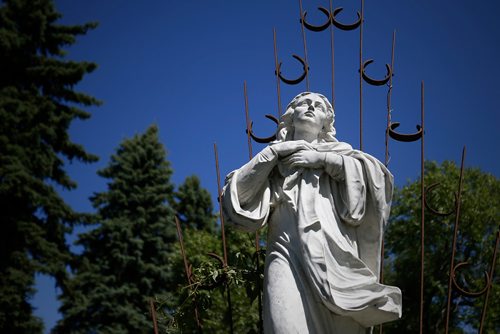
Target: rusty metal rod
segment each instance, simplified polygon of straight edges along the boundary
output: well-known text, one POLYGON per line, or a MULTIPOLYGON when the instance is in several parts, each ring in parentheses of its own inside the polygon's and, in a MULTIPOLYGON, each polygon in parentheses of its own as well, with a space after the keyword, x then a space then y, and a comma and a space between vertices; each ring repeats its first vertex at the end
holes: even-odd
POLYGON ((174 216, 174 218, 176 226, 177 234, 180 246, 181 255, 183 259, 184 267, 186 275, 187 281, 188 279, 188 284, 191 284, 191 279, 189 267, 185 250, 184 246, 182 233, 179 220, 178 220, 177 216, 174 216))
POLYGON ((218 198, 219 202, 219 210, 221 226, 221 231, 223 247, 223 254, 224 264, 225 268, 228 265, 227 248, 225 236, 225 227, 223 214, 222 207, 222 201, 221 194, 222 196, 220 178, 219 161, 217 147, 216 143, 214 143, 215 164, 216 168, 217 180, 218 198))
POLYGON ((488 304, 489 293, 492 285, 493 283, 493 278, 495 269, 496 259, 497 254, 500 240, 500 227, 499 225, 499 230, 497 231, 494 251, 492 256, 492 260, 489 275, 489 283, 490 283, 486 292, 485 298, 481 315, 481 320, 479 330, 479 334, 482 334, 484 324, 486 316, 486 312, 488 304))
POLYGON ((275 65, 275 69, 277 89, 277 93, 278 113, 278 118, 281 118, 282 113, 281 96, 280 86, 279 69, 278 55, 277 44, 276 30, 277 29, 273 28, 273 37, 274 51, 275 65))
POLYGON ((363 151, 363 79, 362 75, 363 59, 363 36, 364 14, 364 0, 361 0, 361 18, 360 29, 359 52, 359 119, 360 123, 359 126, 360 146, 360 150, 363 151))
MULTIPOLYGON (((174 216, 179 243, 180 245, 181 255, 183 259, 184 267, 188 283, 191 287, 192 282, 191 271, 189 268, 189 266, 185 250, 183 239, 182 232, 179 220, 177 216, 174 216)), ((201 324, 197 301, 196 298, 193 298, 194 306, 195 319, 196 321, 198 332, 201 332, 201 324)))
MULTIPOLYGON (((388 128, 389 129, 391 121, 391 106, 392 84, 392 74, 390 78, 389 87, 387 101, 387 126, 385 136, 385 150, 386 148, 385 157, 385 166, 389 165, 388 164, 389 158, 388 150, 389 136, 388 128)), ((384 268, 383 270, 384 262, 384 239, 382 235, 381 255, 380 276, 380 282, 383 283, 384 273, 384 268)), ((395 37, 395 30, 393 34, 391 58, 391 69, 394 65, 394 59, 395 37)))
MULTIPOLYGON (((393 33, 391 55, 391 75, 389 81, 389 87, 387 95, 387 125, 385 135, 385 166, 387 167, 389 163, 389 130, 392 119, 391 120, 392 104, 392 98, 393 78, 394 64, 395 42, 395 29, 393 33)), ((382 284, 384 280, 384 264, 385 250, 384 237, 382 235, 381 245, 380 272, 380 276, 379 280, 382 284)), ((383 334, 383 323, 379 327, 379 334, 383 334)))
POLYGON ((154 334, 159 334, 158 329, 156 317, 156 313, 153 300, 154 299, 150 298, 150 311, 152 319, 153 325, 154 334))
MULTIPOLYGON (((219 204, 219 210, 221 226, 222 244, 223 242, 224 267, 226 268, 228 265, 227 248, 225 236, 225 229, 224 218, 222 208, 222 201, 221 194, 222 196, 220 178, 219 161, 217 147, 216 143, 214 143, 215 162, 216 168, 217 180, 217 184, 219 204)), ((234 325, 232 315, 232 306, 230 288, 229 283, 228 285, 226 281, 226 287, 228 307, 228 313, 230 325, 230 334, 234 333, 234 325)))
POLYGON ((463 185, 464 163, 466 152, 466 147, 464 146, 462 153, 460 174, 459 179, 459 183, 457 197, 457 201, 455 211, 455 215, 454 232, 452 246, 452 252, 450 261, 449 282, 448 287, 447 306, 446 311, 445 334, 447 334, 449 330, 450 311, 452 290, 452 279, 454 264, 458 231, 460 214, 461 198, 463 185))
POLYGON ((247 135, 247 140, 249 155, 249 160, 251 160, 253 156, 252 148, 251 135, 250 123, 249 110, 248 104, 247 85, 245 80, 244 83, 244 94, 245 108, 245 112, 247 135))
POLYGON ((392 118, 392 96, 393 82, 394 64, 395 56, 394 58, 395 50, 395 44, 396 32, 394 29, 393 34, 392 42, 391 59, 391 74, 389 82, 389 87, 387 97, 387 127, 385 137, 385 166, 387 167, 389 163, 389 129, 391 124, 392 118))
MULTIPOLYGON (((333 24, 330 24, 330 35, 331 57, 331 92, 332 96, 331 100, 331 104, 334 110, 335 110, 335 80, 334 59, 334 28, 333 24)), ((330 15, 333 15, 333 0, 330 0, 329 3, 330 15)))
MULTIPOLYGON (((253 158, 251 138, 250 120, 249 113, 248 101, 247 86, 246 81, 244 81, 244 91, 245 107, 245 111, 247 131, 248 146, 249 154, 249 161, 253 158)), ((262 325, 263 321, 262 316, 262 297, 260 292, 261 288, 259 279, 256 283, 259 290, 258 299, 259 323, 259 332, 261 333, 263 332, 262 325)), ((260 251, 260 236, 259 231, 255 231, 255 246, 257 257, 256 269, 258 273, 260 269, 259 249, 260 251)))
POLYGON ((301 28, 303 41, 304 53, 305 66, 306 74, 306 91, 310 91, 309 78, 309 63, 307 53, 307 46, 305 30, 304 23, 303 9, 302 4, 302 0, 299 0, 300 17, 301 21, 301 28))
MULTIPOLYGON (((247 132, 247 136, 249 155, 249 159, 250 161, 253 157, 252 147, 251 136, 251 123, 249 115, 248 97, 247 90, 247 85, 245 80, 244 83, 244 90, 245 108, 245 112, 247 132)), ((260 245, 259 246, 260 240, 259 232, 257 230, 255 238, 255 245, 256 251, 259 251, 260 245)))
POLYGON ((425 265, 424 260, 425 256, 424 252, 425 232, 425 179, 424 181, 425 163, 424 159, 425 155, 424 153, 425 145, 424 136, 425 130, 425 122, 424 99, 424 80, 421 83, 421 127, 422 131, 421 142, 421 260, 420 283, 420 334, 424 333, 423 332, 424 301, 424 271, 425 265))

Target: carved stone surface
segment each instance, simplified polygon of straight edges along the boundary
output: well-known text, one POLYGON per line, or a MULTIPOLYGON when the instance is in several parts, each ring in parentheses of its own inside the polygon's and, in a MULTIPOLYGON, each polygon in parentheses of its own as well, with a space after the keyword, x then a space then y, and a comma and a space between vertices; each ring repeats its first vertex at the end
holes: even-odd
POLYGON ((398 288, 378 283, 382 234, 389 215, 393 189, 393 177, 383 164, 370 155, 352 148, 349 144, 340 142, 335 138, 334 113, 332 106, 322 94, 306 92, 298 95, 289 104, 279 126, 277 140, 259 153, 250 162, 227 175, 222 201, 226 221, 246 231, 255 231, 268 223, 267 253, 265 267, 264 290, 264 329, 266 333, 365 333, 368 327, 401 318, 401 292, 398 288))

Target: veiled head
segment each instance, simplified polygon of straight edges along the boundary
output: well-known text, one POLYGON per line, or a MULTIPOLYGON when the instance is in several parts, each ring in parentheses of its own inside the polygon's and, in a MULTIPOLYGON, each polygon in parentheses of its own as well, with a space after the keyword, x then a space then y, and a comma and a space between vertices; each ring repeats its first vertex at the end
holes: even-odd
POLYGON ((278 129, 277 138, 277 142, 293 140, 295 127, 294 124, 295 115, 297 108, 303 104, 305 100, 311 100, 320 101, 322 104, 322 108, 327 116, 324 119, 323 124, 319 132, 317 140, 319 142, 336 142, 337 140, 335 137, 336 131, 334 125, 335 114, 332 106, 326 97, 322 94, 310 92, 303 92, 294 97, 287 107, 285 112, 282 116, 278 129))

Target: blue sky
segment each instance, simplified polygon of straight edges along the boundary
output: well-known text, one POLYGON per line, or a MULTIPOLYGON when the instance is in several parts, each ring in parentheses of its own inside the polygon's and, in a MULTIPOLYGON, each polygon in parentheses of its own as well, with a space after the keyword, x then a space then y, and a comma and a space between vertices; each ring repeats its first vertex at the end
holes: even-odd
MULTIPOLYGON (((121 141, 145 130, 151 124, 157 124, 174 171, 173 182, 178 186, 188 175, 197 174, 215 199, 217 190, 213 146, 217 141, 222 177, 248 160, 245 130, 243 82, 247 81, 250 113, 256 134, 266 137, 273 132, 274 126, 263 114, 277 114, 276 80, 274 74, 273 27, 277 32, 279 56, 285 77, 300 75, 301 67, 291 58, 292 54, 303 55, 298 1, 284 0, 225 1, 219 0, 204 1, 198 0, 138 1, 56 0, 57 9, 63 14, 62 23, 74 25, 97 20, 100 26, 81 38, 69 49, 68 59, 97 62, 99 68, 83 80, 76 88, 103 101, 103 106, 89 109, 93 117, 86 121, 75 121, 71 128, 72 139, 101 157, 100 161, 89 166, 74 161, 66 167, 78 184, 78 189, 62 194, 76 210, 92 211, 88 196, 106 189, 106 181, 95 174, 97 170, 104 167, 121 141)), ((364 59, 374 58, 367 72, 375 78, 385 75, 385 63, 390 63, 392 32, 396 29, 396 43, 392 101, 392 120, 401 123, 400 132, 415 132, 415 124, 420 124, 420 81, 425 81, 426 136, 425 159, 459 161, 462 147, 467 146, 466 166, 477 167, 498 177, 500 173, 498 153, 500 114, 500 68, 497 63, 500 58, 500 2, 493 0, 471 2, 463 0, 382 0, 374 1, 366 0, 363 49, 364 59)), ((337 138, 359 148, 359 31, 335 31, 335 102, 337 138)), ((364 150, 384 161, 387 87, 363 85, 364 134, 364 150)), ((329 30, 320 33, 306 32, 310 70, 310 90, 331 96, 330 39, 329 30)), ((389 165, 398 186, 418 177, 420 168, 420 143, 401 143, 390 141, 391 160, 389 165)), ((49 331, 58 317, 55 283, 42 275, 37 284, 39 292, 34 299, 37 314, 43 318, 49 331)), ((317 25, 324 20, 316 8, 330 6, 327 0, 302 0, 308 19, 317 25)), ((334 7, 343 6, 342 22, 353 21, 360 1, 334 1, 334 7)), ((293 96, 306 89, 305 82, 295 86, 281 85, 283 108, 293 96)), ((263 147, 259 144, 254 144, 254 153, 263 147)))

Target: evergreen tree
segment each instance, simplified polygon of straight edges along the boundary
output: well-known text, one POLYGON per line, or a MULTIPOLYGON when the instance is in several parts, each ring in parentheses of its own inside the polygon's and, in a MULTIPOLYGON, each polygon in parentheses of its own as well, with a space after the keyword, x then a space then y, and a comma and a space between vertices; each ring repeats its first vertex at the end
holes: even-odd
POLYGON ((209 232, 214 232, 216 225, 216 217, 213 213, 213 206, 210 194, 208 191, 202 188, 198 177, 194 175, 186 178, 183 184, 178 189, 175 195, 176 199, 175 208, 179 218, 184 228, 193 228, 199 230, 205 230, 209 232))
POLYGON ((61 310, 63 317, 54 332, 67 333, 83 333, 96 332, 119 333, 150 333, 152 326, 149 310, 149 299, 160 294, 169 295, 173 280, 170 259, 172 244, 176 243, 174 213, 168 202, 172 201, 173 187, 170 181, 172 171, 162 144, 158 140, 158 130, 156 126, 152 126, 143 134, 124 141, 112 157, 108 166, 98 173, 109 180, 107 191, 95 195, 92 199, 93 204, 97 211, 98 227, 80 237, 79 242, 84 248, 67 293, 62 296, 62 305, 61 310))
MULTIPOLYGON (((420 179, 399 189, 395 193, 389 226, 385 236, 386 257, 385 282, 400 287, 403 293, 403 315, 401 320, 384 325, 384 333, 418 333, 419 323, 420 295, 419 296, 420 265, 420 179)), ((493 176, 482 172, 478 169, 465 168, 464 176, 455 264, 465 261, 471 263, 457 272, 457 279, 461 285, 471 291, 480 291, 484 286, 484 270, 488 271, 491 261, 495 237, 500 219, 500 181, 493 176)), ((443 217, 434 215, 426 209, 425 214, 424 329, 425 333, 443 333, 445 324, 451 250, 455 218, 455 214, 443 217)), ((426 163, 425 181, 426 187, 439 182, 439 186, 427 195, 431 207, 443 212, 453 211, 460 171, 454 163, 446 161, 441 166, 432 161, 426 163)), ((450 326, 450 333, 467 333, 477 331, 481 317, 481 313, 484 296, 476 299, 461 296, 453 291, 450 326)), ((484 333, 500 333, 500 280, 498 272, 499 259, 497 256, 497 270, 490 295, 484 333)))
POLYGON ((67 130, 74 119, 87 119, 91 114, 79 109, 78 105, 89 106, 99 104, 94 98, 73 90, 74 86, 96 67, 94 63, 68 61, 64 59, 65 53, 63 48, 75 43, 76 36, 84 34, 96 25, 67 26, 56 24, 60 17, 51 0, 4 0, 0 8, 0 208, 1 215, 0 230, 0 333, 34 333, 42 331, 43 326, 40 320, 33 316, 29 301, 34 292, 34 273, 40 272, 54 276, 58 284, 64 289, 65 267, 70 257, 68 247, 65 242, 65 234, 71 232, 72 226, 82 219, 61 198, 54 187, 72 189, 77 187, 64 170, 65 162, 75 160, 86 162, 96 161, 96 157, 86 152, 83 147, 71 141, 67 130))

